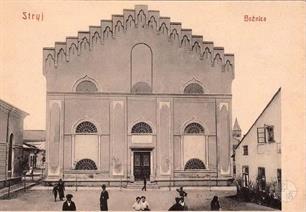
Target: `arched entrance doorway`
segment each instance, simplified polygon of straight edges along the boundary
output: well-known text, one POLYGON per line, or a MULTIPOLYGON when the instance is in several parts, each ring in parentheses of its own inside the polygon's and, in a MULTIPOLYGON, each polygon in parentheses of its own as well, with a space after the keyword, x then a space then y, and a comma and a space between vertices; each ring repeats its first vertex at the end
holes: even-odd
MULTIPOLYGON (((136 181, 143 180, 145 177, 148 181, 149 180, 151 172, 151 151, 147 149, 141 148, 135 148, 133 151, 133 172, 134 178, 136 181)), ((137 142, 141 143, 146 142, 151 139, 152 134, 152 130, 151 126, 144 122, 139 122, 133 126, 131 132, 134 137, 132 138, 133 142, 137 143, 137 142)))

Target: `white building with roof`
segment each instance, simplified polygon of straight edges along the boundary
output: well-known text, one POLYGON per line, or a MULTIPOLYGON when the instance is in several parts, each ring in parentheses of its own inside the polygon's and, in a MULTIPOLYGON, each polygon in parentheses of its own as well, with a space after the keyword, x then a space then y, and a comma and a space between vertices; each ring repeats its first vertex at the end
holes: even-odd
POLYGON ((238 145, 235 151, 236 173, 236 178, 241 178, 242 180, 243 186, 247 186, 251 183, 249 182, 256 183, 260 189, 266 189, 266 186, 272 183, 279 189, 281 184, 281 111, 281 87, 275 94, 251 127, 244 136, 238 145))

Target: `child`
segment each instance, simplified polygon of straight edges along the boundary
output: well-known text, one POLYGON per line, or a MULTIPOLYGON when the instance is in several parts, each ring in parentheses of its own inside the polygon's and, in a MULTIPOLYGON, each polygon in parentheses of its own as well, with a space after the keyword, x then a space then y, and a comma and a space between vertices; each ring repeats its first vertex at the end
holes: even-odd
POLYGON ((73 196, 72 194, 67 194, 66 196, 66 200, 63 204, 62 210, 65 211, 76 211, 76 207, 75 203, 71 200, 73 196))
POLYGON ((133 210, 136 211, 141 211, 142 208, 140 207, 142 206, 140 202, 141 198, 140 197, 136 197, 136 200, 132 207, 133 207, 133 210))
POLYGON ((146 198, 147 197, 143 196, 141 198, 141 210, 145 211, 149 211, 150 210, 148 202, 147 203, 146 198))
POLYGON ((58 186, 56 183, 53 188, 53 193, 55 202, 56 202, 58 190, 58 186))

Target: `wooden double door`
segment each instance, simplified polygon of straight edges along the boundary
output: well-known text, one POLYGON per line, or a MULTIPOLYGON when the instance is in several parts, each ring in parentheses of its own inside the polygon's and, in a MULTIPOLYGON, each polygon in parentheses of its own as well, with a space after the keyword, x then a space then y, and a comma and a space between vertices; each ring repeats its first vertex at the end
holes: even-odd
POLYGON ((143 181, 145 176, 148 181, 150 177, 151 163, 150 152, 134 152, 134 177, 135 181, 143 181))

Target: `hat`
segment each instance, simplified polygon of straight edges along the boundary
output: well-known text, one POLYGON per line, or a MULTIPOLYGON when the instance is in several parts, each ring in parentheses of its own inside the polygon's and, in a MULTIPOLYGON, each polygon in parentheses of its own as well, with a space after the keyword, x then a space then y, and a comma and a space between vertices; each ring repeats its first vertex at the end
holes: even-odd
POLYGON ((71 194, 67 194, 66 197, 68 199, 70 199, 74 196, 71 194))

